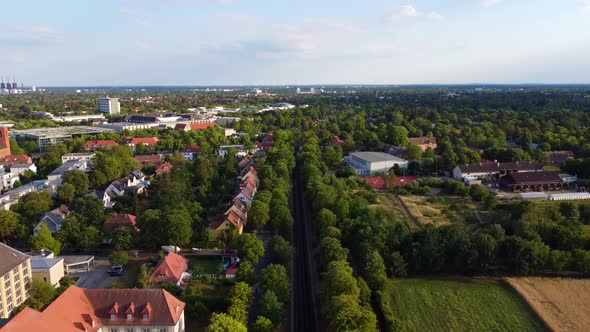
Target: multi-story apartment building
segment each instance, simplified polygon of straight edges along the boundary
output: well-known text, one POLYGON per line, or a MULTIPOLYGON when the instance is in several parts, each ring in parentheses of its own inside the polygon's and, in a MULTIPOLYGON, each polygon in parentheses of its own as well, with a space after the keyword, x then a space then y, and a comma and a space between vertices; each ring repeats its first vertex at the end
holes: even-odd
POLYGON ((14 309, 24 302, 30 295, 30 291, 32 275, 31 270, 30 256, 27 255, 0 242, 0 318, 8 318, 14 309))

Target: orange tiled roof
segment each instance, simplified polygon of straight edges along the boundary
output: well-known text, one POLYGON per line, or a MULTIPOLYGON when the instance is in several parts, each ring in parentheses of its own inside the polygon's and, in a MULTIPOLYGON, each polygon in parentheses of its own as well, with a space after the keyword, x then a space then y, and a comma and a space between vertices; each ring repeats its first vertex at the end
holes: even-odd
POLYGON ((118 145, 115 141, 111 140, 88 140, 84 145, 85 149, 93 148, 98 147, 100 148, 105 147, 113 147, 118 145))
POLYGON ((159 140, 157 137, 144 137, 140 138, 132 137, 128 137, 126 140, 128 145, 129 144, 136 146, 142 144, 148 146, 155 146, 159 140))
POLYGON ((102 228, 107 231, 112 231, 120 227, 126 227, 134 229, 132 230, 137 230, 136 221, 136 216, 129 214, 116 214, 105 222, 102 228))
POLYGON ((172 326, 177 323, 186 305, 164 290, 158 289, 83 289, 76 286, 71 286, 41 313, 27 307, 2 328, 0 332, 32 332, 45 331, 76 332, 85 331, 94 332, 100 329, 108 331, 108 326, 127 325, 151 326, 155 325, 172 326), (148 320, 143 320, 142 314, 145 308, 151 308, 148 320), (126 313, 132 307, 134 312, 132 321, 128 321, 126 313), (110 311, 116 307, 117 320, 111 320, 110 311))
POLYGON ((184 257, 173 252, 169 252, 165 257, 160 260, 158 264, 154 269, 152 273, 151 278, 152 282, 158 283, 167 282, 172 282, 176 283, 181 280, 182 274, 186 270, 187 266, 187 261, 184 257))

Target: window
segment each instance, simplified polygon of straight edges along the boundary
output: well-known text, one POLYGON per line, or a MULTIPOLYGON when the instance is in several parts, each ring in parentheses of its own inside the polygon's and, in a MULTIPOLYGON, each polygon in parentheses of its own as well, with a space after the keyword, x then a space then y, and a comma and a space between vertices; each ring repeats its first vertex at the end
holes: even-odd
POLYGON ((160 327, 159 332, 167 332, 167 329, 165 328, 161 328, 160 327))
POLYGON ((145 329, 144 327, 143 332, 150 332, 150 329, 145 329))
POLYGON ((143 313, 143 320, 149 320, 149 314, 145 313, 144 315, 143 313))
POLYGON ((8 273, 4 275, 4 279, 5 281, 9 281, 9 277, 8 273))
POLYGON ((4 285, 5 287, 5 289, 9 289, 10 287, 10 281, 5 281, 4 285))
POLYGON ((127 314, 127 320, 132 320, 133 319, 133 315, 131 314, 127 314))
POLYGON ((118 332, 118 329, 110 329, 110 332, 118 332))
POLYGON ((22 300, 22 299, 19 295, 16 299, 16 304, 17 306, 21 304, 22 300))
POLYGON ((17 287, 15 294, 16 292, 16 296, 21 296, 22 294, 20 287, 18 289, 17 287))
POLYGON ((111 320, 117 320, 117 315, 115 314, 111 314, 110 318, 111 316, 111 320))
POLYGON ((47 282, 47 277, 43 277, 43 281, 46 282, 47 282))

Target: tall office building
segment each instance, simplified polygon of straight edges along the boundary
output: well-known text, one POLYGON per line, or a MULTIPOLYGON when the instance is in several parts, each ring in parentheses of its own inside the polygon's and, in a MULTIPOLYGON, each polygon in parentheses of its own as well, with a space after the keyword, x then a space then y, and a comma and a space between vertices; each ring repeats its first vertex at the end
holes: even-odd
POLYGON ((104 98, 99 98, 98 100, 99 108, 100 112, 105 113, 112 115, 119 114, 120 112, 120 103, 118 98, 111 98, 108 97, 104 98))

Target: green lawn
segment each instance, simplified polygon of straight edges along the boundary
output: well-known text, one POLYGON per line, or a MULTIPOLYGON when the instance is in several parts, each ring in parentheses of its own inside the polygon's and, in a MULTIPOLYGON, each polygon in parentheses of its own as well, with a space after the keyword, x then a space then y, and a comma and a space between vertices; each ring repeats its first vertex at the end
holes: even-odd
POLYGON ((214 274, 218 273, 218 269, 222 262, 220 257, 191 257, 189 260, 189 268, 196 272, 200 274, 214 274))
POLYGON ((535 314, 513 289, 502 281, 492 280, 442 280, 408 279, 406 280, 391 280, 387 283, 384 297, 381 302, 386 316, 391 314, 395 319, 399 331, 541 331, 545 329, 543 325, 535 314))

